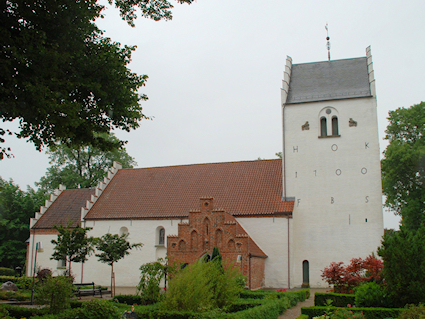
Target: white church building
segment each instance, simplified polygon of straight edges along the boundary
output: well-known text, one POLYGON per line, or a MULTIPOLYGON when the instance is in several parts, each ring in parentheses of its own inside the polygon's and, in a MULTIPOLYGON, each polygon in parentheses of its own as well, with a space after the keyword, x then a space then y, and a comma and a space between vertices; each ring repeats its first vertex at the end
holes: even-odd
MULTIPOLYGON (((287 58, 281 92, 281 111, 283 131, 282 159, 203 164, 131 169, 122 169, 119 163, 115 163, 104 179, 96 188, 66 190, 63 186, 56 191, 30 222, 30 235, 27 258, 27 275, 32 275, 35 261, 35 246, 37 242, 43 242, 44 252, 37 254, 36 267, 50 268, 54 274, 61 274, 64 268, 63 263, 50 259, 53 252, 51 241, 58 236, 52 226, 72 222, 72 226, 92 227, 88 236, 99 237, 106 233, 119 234, 128 233, 130 243, 143 243, 141 250, 132 250, 131 254, 114 265, 117 286, 135 287, 139 280, 141 265, 167 256, 183 263, 191 263, 218 246, 224 258, 239 266, 246 277, 250 288, 326 287, 320 272, 333 261, 349 262, 353 258, 366 257, 377 250, 383 234, 380 157, 377 122, 377 104, 371 51, 368 47, 365 57, 298 64, 292 64, 292 58, 287 58)), ((93 282, 106 286, 110 284, 110 267, 102 263, 93 255, 83 264, 72 264, 72 270, 77 282, 93 282)))

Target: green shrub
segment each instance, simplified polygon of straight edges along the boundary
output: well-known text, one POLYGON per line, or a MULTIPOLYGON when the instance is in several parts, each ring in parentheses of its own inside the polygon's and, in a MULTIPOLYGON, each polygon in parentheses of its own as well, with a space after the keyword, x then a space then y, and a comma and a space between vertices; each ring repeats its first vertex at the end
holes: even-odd
POLYGON ((418 306, 412 305, 410 305, 406 308, 408 309, 403 310, 398 318, 401 319, 420 319, 425 318, 425 305, 423 304, 419 304, 418 306))
POLYGON ((46 279, 42 282, 38 283, 36 291, 36 298, 37 302, 41 304, 45 304, 49 305, 50 313, 56 314, 70 308, 70 298, 74 296, 73 291, 73 286, 69 278, 64 276, 59 276, 55 277, 51 277, 46 279))
MULTIPOLYGON (((393 318, 397 318, 404 309, 402 308, 372 308, 358 307, 348 308, 354 312, 362 312, 366 319, 378 319, 393 318)), ((336 307, 323 307, 316 306, 312 307, 301 307, 301 313, 309 316, 309 318, 317 317, 322 315, 329 310, 334 311, 340 308, 336 307)))
POLYGON ((226 314, 225 318, 234 319, 261 319, 278 318, 278 316, 286 310, 283 300, 264 300, 262 305, 238 312, 230 314, 226 314))
POLYGON ((163 299, 163 295, 161 294, 160 283, 162 278, 164 278, 166 266, 159 261, 145 264, 140 267, 141 275, 139 284, 137 286, 137 291, 140 295, 142 299, 145 304, 152 304, 157 302, 163 299))
POLYGON ((378 248, 378 253, 382 258, 385 266, 383 270, 383 275, 394 306, 403 307, 407 304, 418 304, 425 301, 425 273, 424 269, 425 261, 425 248, 424 244, 425 238, 425 225, 422 225, 415 231, 410 230, 404 226, 401 226, 399 231, 385 232, 382 243, 382 246, 378 248))
POLYGON ((46 314, 48 309, 44 308, 40 309, 36 308, 29 308, 10 305, 1 305, 0 308, 6 309, 8 312, 10 317, 15 318, 29 318, 37 315, 42 316, 46 314))
POLYGON ((10 291, 1 291, 0 289, 0 300, 18 300, 16 301, 30 300, 30 294, 28 293, 25 294, 20 292, 10 291))
POLYGON ((18 277, 16 282, 15 283, 19 289, 27 290, 31 289, 32 285, 32 277, 28 277, 22 276, 24 277, 18 277))
POLYGON ((0 307, 0 318, 9 319, 13 319, 9 316, 9 312, 4 308, 0 307))
POLYGON ((76 318, 83 319, 122 319, 122 314, 118 308, 114 306, 112 302, 106 300, 92 299, 92 300, 84 302, 80 308, 73 309, 73 312, 69 312, 69 314, 74 316, 68 317, 62 317, 65 319, 72 319, 76 318))
POLYGON ((0 283, 4 283, 10 281, 14 283, 16 283, 18 279, 18 277, 13 276, 9 276, 1 275, 0 278, 0 283))
POLYGON ((345 307, 348 305, 354 305, 355 303, 355 295, 351 294, 328 293, 320 293, 316 292, 314 298, 314 305, 317 306, 324 306, 327 304, 327 300, 331 300, 332 301, 332 305, 336 307, 345 307))
POLYGON ((15 276, 15 272, 14 269, 4 267, 0 267, 0 276, 15 276))
POLYGON ((355 291, 355 302, 356 306, 361 307, 389 307, 391 303, 390 302, 386 289, 382 286, 374 282, 367 282, 369 283, 364 283, 357 287, 355 291))
POLYGON ((330 318, 335 319, 365 319, 365 317, 362 312, 358 312, 345 308, 341 308, 332 312, 332 313, 330 316, 330 318))
POLYGON ((204 312, 216 308, 223 308, 233 303, 237 298, 239 292, 239 288, 236 281, 238 270, 231 267, 223 269, 221 264, 215 260, 210 262, 206 262, 200 261, 185 268, 176 274, 174 278, 170 281, 169 288, 166 293, 166 297, 162 304, 163 310, 174 310, 185 311, 204 312))
POLYGON ((143 305, 145 304, 143 301, 141 296, 137 295, 118 295, 113 297, 115 299, 120 303, 121 303, 129 305, 143 305))

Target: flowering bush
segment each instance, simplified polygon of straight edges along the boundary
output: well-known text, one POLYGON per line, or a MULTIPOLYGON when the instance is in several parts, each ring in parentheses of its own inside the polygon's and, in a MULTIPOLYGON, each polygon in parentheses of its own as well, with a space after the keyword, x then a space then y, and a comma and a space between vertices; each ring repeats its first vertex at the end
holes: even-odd
POLYGON ((280 288, 282 289, 278 289, 277 292, 287 292, 287 289, 285 288, 280 288))
POLYGON ((353 293, 353 289, 363 282, 368 282, 373 281, 378 283, 382 281, 381 274, 383 267, 383 262, 372 255, 369 255, 366 259, 357 258, 353 258, 348 266, 344 266, 343 262, 333 262, 322 271, 322 276, 330 285, 334 285, 334 291, 341 293, 353 293))

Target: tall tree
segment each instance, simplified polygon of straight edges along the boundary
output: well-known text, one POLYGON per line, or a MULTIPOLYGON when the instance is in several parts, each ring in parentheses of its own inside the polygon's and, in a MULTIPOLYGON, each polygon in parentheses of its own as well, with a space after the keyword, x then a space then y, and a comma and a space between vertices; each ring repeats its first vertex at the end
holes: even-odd
POLYGON ((414 231, 402 225, 399 231, 386 231, 381 246, 378 250, 378 254, 382 257, 384 263, 383 274, 390 295, 393 301, 393 306, 399 307, 403 307, 407 304, 417 304, 425 302, 425 248, 424 244, 425 240, 425 225, 421 225, 414 231))
MULTIPOLYGON (((103 179, 107 170, 111 168, 114 161, 120 162, 124 168, 131 168, 137 164, 132 157, 127 154, 124 145, 109 151, 103 151, 98 148, 90 146, 76 148, 76 149, 71 148, 64 144, 57 144, 48 151, 51 167, 47 169, 46 176, 42 177, 36 185, 47 191, 53 190, 62 184, 69 188, 83 188, 94 187, 99 181, 103 179)), ((114 143, 119 141, 114 135, 105 135, 105 139, 114 143)))
POLYGON ((124 257, 129 254, 129 250, 136 248, 140 248, 144 245, 142 243, 138 243, 130 244, 127 240, 129 234, 123 234, 120 236, 116 234, 113 235, 109 233, 107 233, 100 238, 96 238, 95 241, 96 248, 101 252, 96 254, 95 254, 101 262, 105 263, 111 266, 111 290, 114 295, 115 291, 115 285, 114 264, 124 257))
MULTIPOLYGON (((98 29, 94 22, 105 8, 94 0, 81 1, 75 0, 9 0, 0 2, 0 119, 4 121, 20 120, 20 131, 15 134, 20 138, 28 138, 39 150, 44 146, 60 142, 77 147, 92 145, 105 150, 118 146, 97 133, 109 133, 114 127, 128 131, 137 128, 140 120, 147 117, 142 113, 140 102, 148 98, 144 95, 139 95, 138 91, 145 83, 147 76, 134 74, 127 67, 135 47, 121 45, 102 36, 102 31, 98 29)), ((173 6, 166 0, 115 1, 115 6, 119 8, 121 16, 131 25, 136 17, 136 8, 141 9, 142 16, 156 20, 172 18, 170 10, 173 6)), ((0 149, 0 160, 5 156, 10 156, 10 150, 2 145, 0 149)), ((0 144, 5 142, 2 137, 8 132, 0 127, 0 144)), ((178 0, 179 3, 190 3, 194 0, 178 0)))
POLYGON ((44 202, 47 197, 43 191, 35 191, 29 187, 26 192, 21 190, 18 186, 14 184, 12 180, 6 182, 0 176, 0 267, 6 267, 13 268, 17 266, 24 267, 26 258, 26 241, 29 236, 29 220, 40 207, 44 202))
POLYGON ((87 227, 83 228, 79 227, 71 228, 69 225, 65 227, 61 225, 53 226, 59 233, 56 240, 50 240, 55 245, 54 250, 51 259, 58 260, 65 260, 68 265, 69 272, 71 275, 71 262, 77 262, 75 263, 85 262, 88 256, 93 250, 93 238, 87 236, 87 232, 92 228, 87 227))
POLYGON ((402 217, 402 224, 408 228, 414 230, 419 228, 425 221, 425 109, 425 101, 407 108, 398 108, 397 110, 389 112, 389 125, 387 126, 385 139, 389 140, 389 144, 384 152, 384 157, 381 162, 382 166, 383 193, 387 196, 385 205, 393 210, 402 217))

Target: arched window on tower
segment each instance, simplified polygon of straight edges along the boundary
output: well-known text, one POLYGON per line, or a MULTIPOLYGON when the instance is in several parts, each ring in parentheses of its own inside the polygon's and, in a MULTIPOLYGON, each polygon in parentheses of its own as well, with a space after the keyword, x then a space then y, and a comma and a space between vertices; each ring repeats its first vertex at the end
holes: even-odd
POLYGON ((332 134, 333 136, 337 136, 339 135, 338 128, 338 120, 337 116, 333 116, 332 119, 332 134))
POLYGON ((322 117, 320 121, 321 132, 321 136, 323 137, 327 136, 327 121, 325 117, 322 117))

